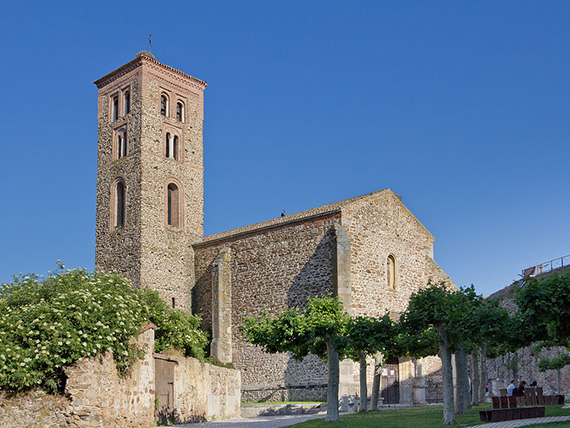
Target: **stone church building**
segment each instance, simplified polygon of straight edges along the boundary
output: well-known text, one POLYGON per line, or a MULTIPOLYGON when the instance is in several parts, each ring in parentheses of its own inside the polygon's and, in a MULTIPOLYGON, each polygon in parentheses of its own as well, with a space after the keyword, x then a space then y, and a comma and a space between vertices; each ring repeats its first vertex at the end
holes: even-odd
MULTIPOLYGON (((349 314, 378 316, 388 312, 395 314, 405 310, 410 294, 426 284, 429 279, 452 282, 433 259, 434 238, 404 205, 399 196, 386 189, 294 214, 210 236, 203 236, 203 109, 205 82, 161 63, 149 52, 141 52, 131 61, 96 81, 98 89, 98 157, 96 243, 96 269, 100 271, 118 271, 137 286, 155 289, 171 306, 203 315, 204 327, 212 331, 211 353, 223 362, 232 362, 241 372, 243 401, 321 399, 326 396, 327 366, 311 356, 298 364, 286 354, 270 355, 244 341, 238 329, 244 317, 257 316, 262 312, 277 313, 292 307, 303 307, 309 297, 331 293, 338 296, 349 314)), ((384 369, 384 402, 420 403, 441 401, 441 377, 439 359, 432 357, 420 360, 390 357, 384 369)), ((358 370, 354 363, 347 361, 341 363, 341 395, 354 395, 358 389, 358 370)))

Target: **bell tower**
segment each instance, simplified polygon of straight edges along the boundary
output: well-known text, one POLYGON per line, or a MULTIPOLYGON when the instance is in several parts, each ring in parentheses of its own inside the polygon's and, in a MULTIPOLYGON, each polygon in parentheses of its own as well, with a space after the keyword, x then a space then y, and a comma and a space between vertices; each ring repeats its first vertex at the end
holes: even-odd
POLYGON ((206 83, 159 62, 150 52, 141 52, 131 61, 95 82, 98 88, 98 156, 95 270, 108 272, 116 271, 132 281, 135 286, 156 289, 165 301, 174 307, 190 310, 191 304, 190 288, 194 281, 194 257, 191 244, 203 237, 203 95, 206 83))

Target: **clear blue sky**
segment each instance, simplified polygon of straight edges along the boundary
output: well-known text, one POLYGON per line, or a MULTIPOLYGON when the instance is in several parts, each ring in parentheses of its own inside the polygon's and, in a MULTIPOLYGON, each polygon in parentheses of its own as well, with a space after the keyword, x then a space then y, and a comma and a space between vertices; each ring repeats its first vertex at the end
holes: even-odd
POLYGON ((162 62, 209 82, 205 95, 205 234, 211 234, 279 216, 282 210, 292 213, 388 187, 402 196, 403 201, 436 238, 435 259, 459 285, 475 284, 479 293, 489 294, 516 279, 522 268, 570 253, 570 208, 568 168, 570 153, 570 2, 566 1, 302 1, 26 2, 0 2, 1 96, 2 154, 0 158, 0 283, 20 272, 47 273, 59 258, 69 267, 94 268, 97 122, 95 80, 132 59, 138 51, 148 49, 148 33, 152 33, 152 53, 162 62))

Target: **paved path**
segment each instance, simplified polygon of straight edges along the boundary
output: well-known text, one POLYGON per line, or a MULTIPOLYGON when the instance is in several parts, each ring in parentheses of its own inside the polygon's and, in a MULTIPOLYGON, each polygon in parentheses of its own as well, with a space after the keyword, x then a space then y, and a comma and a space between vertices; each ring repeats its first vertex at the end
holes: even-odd
MULTIPOLYGON (((325 418, 324 414, 316 415, 295 415, 248 418, 231 419, 222 421, 206 422, 194 424, 177 425, 173 427, 183 428, 192 428, 196 427, 203 428, 278 428, 292 425, 312 419, 317 418, 325 418)), ((566 421, 570 421, 570 416, 558 416, 556 417, 549 417, 490 423, 485 423, 477 426, 488 428, 513 428, 532 425, 540 423, 544 423, 566 421)))
POLYGON ((183 427, 188 428, 235 428, 278 428, 292 425, 316 418, 325 418, 326 414, 322 413, 323 414, 309 415, 294 415, 272 416, 249 418, 239 418, 220 421, 207 422, 192 424, 179 425, 173 426, 179 428, 183 427))
POLYGON ((556 417, 547 417, 527 419, 518 420, 501 422, 489 423, 485 423, 481 425, 481 427, 488 428, 512 428, 537 424, 542 423, 557 422, 566 421, 570 421, 570 416, 558 416, 556 417))

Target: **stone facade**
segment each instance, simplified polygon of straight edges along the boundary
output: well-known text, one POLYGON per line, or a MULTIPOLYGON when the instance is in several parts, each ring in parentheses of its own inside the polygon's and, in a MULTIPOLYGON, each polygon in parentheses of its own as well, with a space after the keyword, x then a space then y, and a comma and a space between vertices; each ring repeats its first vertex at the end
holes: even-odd
POLYGON ((158 291, 167 302, 178 308, 190 309, 190 292, 193 282, 193 256, 190 244, 203 236, 203 93, 206 83, 158 62, 151 54, 143 52, 130 62, 95 82, 98 88, 98 159, 96 249, 96 269, 100 271, 116 271, 128 278, 137 286, 149 287, 158 291), (117 224, 117 195, 114 187, 118 180, 122 180, 126 189, 124 198, 125 210, 123 224, 117 224), (169 224, 167 208, 169 195, 168 186, 174 184, 177 192, 172 202, 175 220, 169 224), (118 153, 118 139, 121 134, 126 140, 126 153, 118 153), (166 136, 176 137, 176 150, 172 147, 167 148, 166 136), (161 96, 167 97, 166 112, 161 113, 161 96), (125 96, 128 90, 130 105, 127 113, 125 96), (179 117, 176 109, 179 102, 183 106, 179 117), (118 97, 118 110, 115 115, 115 98, 118 97))
MULTIPOLYGON (((203 154, 202 145, 203 93, 206 83, 159 63, 150 53, 141 53, 132 61, 95 82, 99 89, 99 121, 96 270, 116 270, 131 279, 135 285, 155 288, 168 303, 203 315, 204 326, 213 332, 211 352, 223 362, 232 362, 241 371, 244 401, 323 399, 326 395, 327 367, 313 355, 297 363, 288 354, 270 355, 244 341, 238 330, 245 317, 257 316, 264 312, 275 314, 293 307, 304 308, 309 297, 336 294, 349 314, 378 316, 388 312, 396 316, 405 309, 411 293, 426 285, 428 280, 452 282, 433 259, 433 237, 401 202, 401 198, 388 189, 203 238, 203 154), (177 136, 178 148, 173 151, 169 136, 177 136), (181 111, 174 107, 179 101, 185 106, 181 111), (121 200, 124 184, 126 197, 121 200)), ((436 385, 440 367, 437 359, 401 359, 399 363, 400 381, 400 401, 405 403, 432 401, 430 385, 436 385)), ((358 378, 356 365, 349 360, 341 363, 340 395, 355 396, 358 378)))
MULTIPOLYGON (((356 315, 379 316, 389 312, 396 316, 405 309, 410 295, 431 280, 452 282, 433 260, 433 237, 404 206, 398 196, 388 189, 251 226, 207 237, 193 245, 196 263, 196 284, 193 291, 193 311, 203 314, 206 327, 211 328, 213 316, 220 318, 220 313, 212 314, 213 303, 221 299, 231 299, 231 315, 220 321, 233 331, 231 342, 234 364, 242 373, 243 401, 256 401, 306 399, 325 399, 327 377, 326 367, 315 356, 296 363, 288 354, 267 355, 260 348, 245 342, 238 329, 245 317, 258 316, 263 312, 276 314, 292 307, 304 307, 309 297, 331 293, 339 296, 347 312, 356 315), (231 274, 227 276, 225 287, 231 290, 225 297, 220 295, 219 261, 222 257, 231 274), (390 288, 387 283, 387 262, 389 255, 396 261, 395 286, 390 288)), ((403 358, 400 363, 400 401, 409 403, 431 401, 428 385, 432 375, 438 377, 440 367, 438 358, 428 358, 418 361, 403 358), (414 389, 424 389, 424 394, 414 393, 414 389), (418 376, 418 366, 424 371, 418 376)), ((341 364, 341 395, 355 395, 358 383, 358 370, 356 364, 346 361, 341 364)), ((222 338, 214 334, 215 341, 222 338)))

